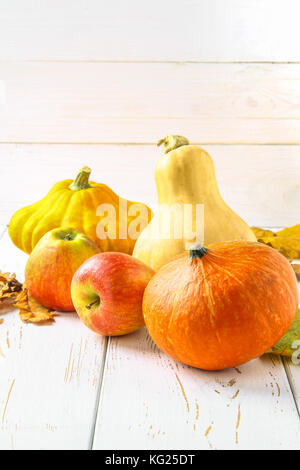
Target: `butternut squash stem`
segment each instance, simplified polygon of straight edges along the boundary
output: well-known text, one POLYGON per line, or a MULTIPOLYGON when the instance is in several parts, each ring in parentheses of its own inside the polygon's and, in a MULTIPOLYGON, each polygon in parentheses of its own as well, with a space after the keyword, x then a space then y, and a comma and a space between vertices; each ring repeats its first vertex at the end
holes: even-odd
POLYGON ((78 172, 78 173, 75 179, 71 185, 68 188, 74 191, 77 191, 89 188, 91 187, 89 183, 89 178, 91 173, 91 169, 89 167, 85 166, 78 172))
POLYGON ((168 135, 164 138, 159 140, 157 144, 159 146, 163 144, 164 146, 164 152, 165 154, 175 149, 184 145, 189 145, 189 141, 186 137, 178 135, 168 135))
POLYGON ((200 245, 198 245, 189 251, 189 257, 193 259, 194 258, 198 257, 200 259, 206 254, 208 253, 208 249, 200 245))

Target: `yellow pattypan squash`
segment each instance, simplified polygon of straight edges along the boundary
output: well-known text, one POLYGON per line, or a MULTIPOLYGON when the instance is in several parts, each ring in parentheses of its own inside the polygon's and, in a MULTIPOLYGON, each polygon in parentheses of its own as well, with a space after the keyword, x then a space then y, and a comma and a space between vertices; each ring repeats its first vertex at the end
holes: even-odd
POLYGON ((138 235, 134 237, 134 233, 146 226, 152 217, 152 212, 146 205, 123 200, 105 184, 89 181, 91 170, 87 167, 83 167, 74 181, 69 179, 56 183, 45 197, 41 200, 16 212, 9 223, 9 234, 14 244, 23 251, 29 254, 44 234, 50 230, 62 226, 68 226, 84 233, 99 246, 102 251, 117 251, 131 254, 138 235), (130 228, 130 224, 135 226, 130 228))

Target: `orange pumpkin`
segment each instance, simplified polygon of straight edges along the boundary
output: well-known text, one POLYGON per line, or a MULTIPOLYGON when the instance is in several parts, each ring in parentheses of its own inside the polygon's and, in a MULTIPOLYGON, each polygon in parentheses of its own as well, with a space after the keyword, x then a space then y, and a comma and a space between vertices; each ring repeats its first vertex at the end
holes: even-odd
POLYGON ((162 267, 150 281, 144 293, 143 308, 144 319, 150 335, 159 348, 178 361, 201 369, 218 370, 237 366, 261 355, 279 341, 291 325, 296 314, 298 303, 298 289, 295 275, 289 263, 282 255, 272 248, 259 243, 238 241, 213 244, 207 248, 197 247, 189 252, 189 256, 182 255, 162 267))

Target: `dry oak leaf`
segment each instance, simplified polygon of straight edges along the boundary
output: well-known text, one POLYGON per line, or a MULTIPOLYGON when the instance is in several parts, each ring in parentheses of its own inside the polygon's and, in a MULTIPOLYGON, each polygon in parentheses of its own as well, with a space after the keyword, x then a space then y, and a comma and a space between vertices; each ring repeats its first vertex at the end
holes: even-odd
POLYGON ((40 323, 54 321, 54 317, 56 314, 56 312, 43 306, 39 303, 29 294, 28 290, 24 284, 23 289, 18 295, 14 306, 19 309, 20 318, 23 322, 40 323))
POLYGON ((300 259, 300 238, 292 238, 286 237, 276 236, 274 237, 264 237, 258 238, 258 242, 263 243, 276 249, 282 254, 286 257, 290 259, 300 259))

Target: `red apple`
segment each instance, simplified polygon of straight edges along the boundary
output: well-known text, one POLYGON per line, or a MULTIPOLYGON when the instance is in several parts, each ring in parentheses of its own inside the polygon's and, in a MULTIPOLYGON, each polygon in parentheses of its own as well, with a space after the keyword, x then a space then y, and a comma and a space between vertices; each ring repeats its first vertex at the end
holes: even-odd
POLYGON ((141 328, 144 324, 142 309, 142 301, 145 288, 154 273, 152 269, 137 259, 124 253, 114 252, 107 252, 96 255, 84 262, 74 275, 71 287, 71 294, 76 311, 85 325, 95 332, 107 336, 115 336, 128 334, 141 328))
POLYGON ((75 272, 83 262, 100 251, 96 244, 85 235, 72 228, 57 228, 46 233, 40 240, 30 255, 25 268, 25 280, 26 286, 30 294, 39 302, 46 307, 63 311, 73 311, 74 309, 70 290, 72 278, 75 272))

